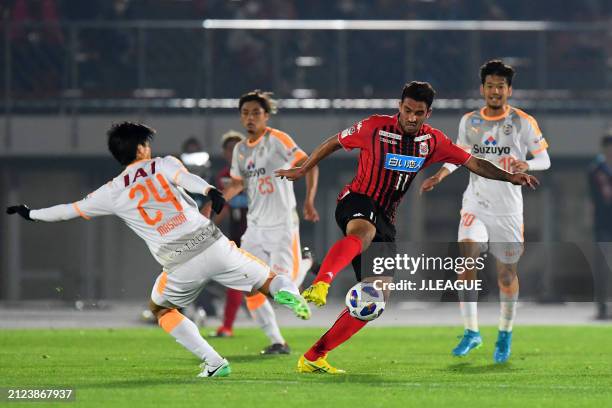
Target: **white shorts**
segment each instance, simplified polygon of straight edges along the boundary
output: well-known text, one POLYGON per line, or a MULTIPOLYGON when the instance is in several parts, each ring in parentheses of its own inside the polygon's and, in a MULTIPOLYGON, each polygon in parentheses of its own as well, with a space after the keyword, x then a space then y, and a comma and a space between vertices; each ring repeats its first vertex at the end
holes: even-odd
POLYGON ((174 306, 185 307, 193 302, 199 294, 207 281, 213 280, 227 287, 247 292, 260 288, 268 278, 270 269, 264 262, 240 248, 224 236, 205 250, 184 263, 174 268, 171 273, 162 272, 157 278, 151 294, 151 300, 159 306, 168 307, 174 306))
POLYGON ((295 284, 299 287, 303 281, 307 271, 300 267, 302 258, 299 234, 299 225, 276 228, 260 228, 253 226, 249 226, 242 237, 241 242, 241 248, 251 253, 261 259, 268 264, 273 272, 289 276, 295 284))
POLYGON ((523 251, 524 236, 523 215, 497 216, 479 213, 468 209, 462 209, 458 233, 458 241, 467 240, 483 243, 482 252, 486 251, 487 247, 486 243, 489 242, 489 251, 501 262, 505 264, 513 264, 518 262, 523 251))

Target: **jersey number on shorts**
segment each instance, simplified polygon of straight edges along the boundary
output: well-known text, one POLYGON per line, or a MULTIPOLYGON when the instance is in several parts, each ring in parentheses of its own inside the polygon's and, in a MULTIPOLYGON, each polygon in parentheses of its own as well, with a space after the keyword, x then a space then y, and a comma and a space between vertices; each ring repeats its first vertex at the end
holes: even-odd
POLYGON ((271 182, 271 176, 266 176, 268 177, 259 178, 258 181, 258 188, 259 192, 263 195, 270 194, 274 192, 274 186, 271 182))
POLYGON ((162 174, 157 174, 156 178, 161 185, 166 195, 162 197, 151 179, 146 179, 145 182, 146 186, 141 183, 137 184, 129 191, 129 199, 135 199, 138 192, 143 196, 138 200, 137 208, 144 221, 149 225, 153 226, 162 220, 163 216, 162 212, 159 210, 155 210, 155 215, 152 219, 143 207, 150 200, 150 192, 156 201, 162 203, 172 202, 177 211, 181 211, 183 210, 182 206, 170 189, 171 188, 162 174))
POLYGON ((475 218, 475 215, 470 213, 463 213, 462 216, 462 220, 461 222, 464 227, 469 227, 472 225, 475 218))

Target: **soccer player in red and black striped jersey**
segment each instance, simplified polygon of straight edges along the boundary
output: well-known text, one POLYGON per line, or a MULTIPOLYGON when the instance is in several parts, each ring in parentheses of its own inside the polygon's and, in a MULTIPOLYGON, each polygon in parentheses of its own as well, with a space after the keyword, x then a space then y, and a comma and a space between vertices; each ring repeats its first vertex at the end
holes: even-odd
MULTIPOLYGON (((338 272, 352 262, 358 279, 361 280, 359 256, 373 242, 393 243, 395 239, 394 219, 397 207, 418 172, 431 164, 440 162, 466 166, 469 170, 483 177, 510 182, 517 185, 537 186, 538 182, 534 177, 523 173, 510 173, 485 160, 474 157, 453 143, 443 132, 424 123, 432 113, 431 106, 436 93, 429 83, 413 81, 404 86, 397 115, 373 115, 330 138, 317 147, 302 166, 286 170, 277 170, 275 175, 293 180, 304 176, 317 163, 341 147, 347 150, 360 148, 359 164, 356 176, 339 194, 335 217, 345 236, 334 244, 326 255, 313 285, 304 291, 303 297, 321 307, 325 304, 329 286, 338 272)), ((347 340, 367 323, 351 316, 346 308, 330 329, 298 361, 298 371, 336 373, 344 372, 331 366, 326 360, 327 353, 347 340)))

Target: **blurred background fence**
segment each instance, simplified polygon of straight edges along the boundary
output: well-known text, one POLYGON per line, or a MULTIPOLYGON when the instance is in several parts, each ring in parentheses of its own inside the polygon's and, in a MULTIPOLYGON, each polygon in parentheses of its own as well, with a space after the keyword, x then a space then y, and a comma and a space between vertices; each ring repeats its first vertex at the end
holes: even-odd
MULTIPOLYGON (((280 112, 270 123, 288 132, 309 152, 324 138, 373 113, 394 113, 402 85, 412 79, 430 81, 438 92, 431 123, 454 138, 461 114, 480 107, 478 67, 489 58, 501 58, 518 70, 512 102, 537 118, 551 147, 552 169, 540 175, 544 185, 538 192, 525 194, 525 229, 527 241, 592 241, 592 222, 586 173, 599 151, 599 141, 612 122, 612 45, 611 5, 604 1, 570 2, 562 6, 552 1, 347 1, 125 1, 97 2, 16 0, 0 5, 0 103, 3 114, 0 130, 0 202, 25 202, 36 208, 76 200, 121 171, 106 152, 104 132, 113 121, 141 119, 159 130, 153 151, 158 154, 178 154, 183 140, 194 136, 213 156, 212 174, 222 167, 219 136, 229 128, 240 129, 236 107, 238 95, 255 88, 272 90, 280 100, 280 112)), ((35 226, 1 216, 0 255, 0 299, 145 299, 159 268, 138 240, 114 219, 35 226)), ((399 211, 399 240, 441 242, 455 240, 462 194, 468 179, 463 171, 423 198, 416 195, 419 178, 399 211)), ((323 163, 317 204, 323 220, 315 225, 302 223, 302 240, 321 256, 339 235, 333 216, 336 194, 353 176, 356 156, 342 152, 323 163)), ((555 278, 548 272, 541 274, 544 287, 555 278)), ((304 187, 295 188, 301 198, 304 187)), ((349 283, 352 273, 343 276, 349 283)))

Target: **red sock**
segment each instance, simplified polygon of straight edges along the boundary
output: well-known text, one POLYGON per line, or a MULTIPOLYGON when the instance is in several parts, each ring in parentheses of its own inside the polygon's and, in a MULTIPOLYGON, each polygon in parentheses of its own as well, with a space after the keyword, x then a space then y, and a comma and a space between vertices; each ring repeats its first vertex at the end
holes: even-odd
POLYGON ((354 235, 348 235, 335 243, 328 252, 323 261, 314 283, 322 281, 324 282, 331 283, 335 277, 337 273, 351 263, 352 260, 362 252, 362 244, 360 239, 354 235))
POLYGON ((231 330, 236 317, 237 312, 242 302, 243 294, 241 291, 229 288, 228 288, 226 292, 226 299, 224 313, 223 327, 227 329, 231 330))
POLYGON ((305 353, 305 358, 311 361, 318 359, 345 342, 352 336, 364 327, 367 323, 367 321, 363 321, 355 318, 348 313, 348 309, 345 308, 331 328, 305 353))

